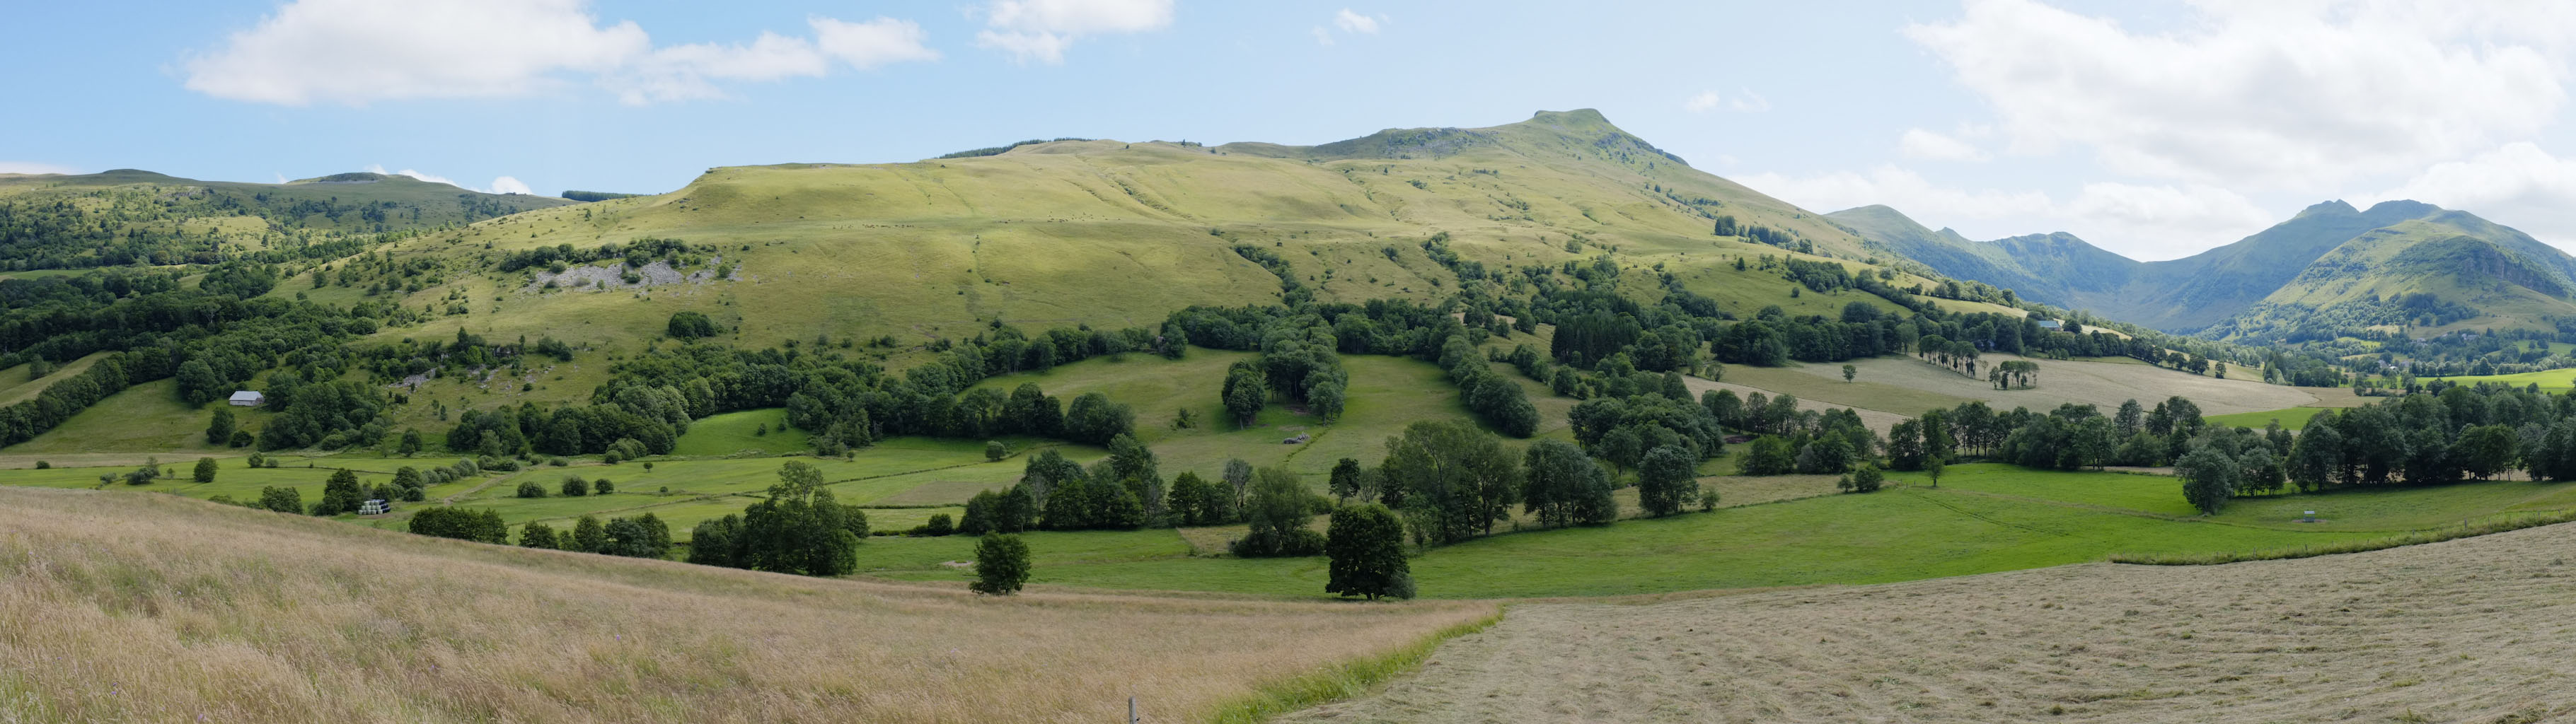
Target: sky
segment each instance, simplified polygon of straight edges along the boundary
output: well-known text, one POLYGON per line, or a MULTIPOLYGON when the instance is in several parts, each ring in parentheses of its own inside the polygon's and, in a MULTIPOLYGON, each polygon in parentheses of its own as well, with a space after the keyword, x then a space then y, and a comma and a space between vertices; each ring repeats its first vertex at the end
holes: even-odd
POLYGON ((2414 199, 2470 211, 2576 251, 2576 155, 2567 97, 2576 55, 2576 3, 2553 1, 2274 0, 2263 2, 1984 0, 1905 2, 1207 2, 1203 0, 952 0, 948 2, 525 0, 251 0, 21 4, 0 32, 0 86, 17 104, 0 118, 0 174, 141 168, 197 179, 272 182, 357 170, 397 172, 498 192, 667 192, 714 166, 798 162, 900 162, 1035 137, 1317 144, 1399 127, 1503 125, 1540 110, 1598 108, 1617 125, 1709 171, 1818 212, 1879 203, 1976 239, 2065 231, 2136 259, 2175 258, 2234 241, 2325 200, 2414 199))

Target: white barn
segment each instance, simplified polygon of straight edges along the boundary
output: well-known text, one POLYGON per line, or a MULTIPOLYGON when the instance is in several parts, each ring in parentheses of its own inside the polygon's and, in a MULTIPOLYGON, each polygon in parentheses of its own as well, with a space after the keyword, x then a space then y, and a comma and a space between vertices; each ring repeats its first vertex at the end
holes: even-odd
POLYGON ((234 392, 229 399, 229 404, 233 406, 255 407, 264 404, 264 397, 263 392, 244 390, 234 392))

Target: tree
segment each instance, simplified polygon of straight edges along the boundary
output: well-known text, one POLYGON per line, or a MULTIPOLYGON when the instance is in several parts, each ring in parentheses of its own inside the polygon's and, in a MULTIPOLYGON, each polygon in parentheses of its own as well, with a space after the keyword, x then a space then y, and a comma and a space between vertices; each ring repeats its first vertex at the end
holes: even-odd
POLYGON ((547 496, 545 487, 533 481, 524 480, 516 487, 516 497, 523 498, 542 498, 547 496))
POLYGON ((1308 556, 1321 553, 1325 543, 1324 537, 1306 527, 1311 516, 1310 495, 1294 473, 1274 466, 1257 469, 1246 507, 1249 532, 1230 547, 1236 555, 1244 557, 1285 557, 1308 556))
POLYGON ((1694 468, 1696 456, 1678 446, 1667 445, 1658 447, 1648 452, 1640 466, 1638 484, 1640 505, 1649 515, 1660 517, 1678 512, 1691 501, 1697 499, 1699 490, 1694 468))
POLYGON ((783 463, 779 472, 780 482, 768 488, 768 498, 745 509, 741 546, 747 567, 760 570, 818 576, 836 576, 848 573, 856 566, 856 551, 863 519, 853 521, 849 507, 838 504, 832 492, 823 486, 822 472, 801 461, 783 463))
POLYGON ((1383 469, 1390 486, 1404 488, 1401 497, 1407 513, 1418 517, 1417 533, 1434 544, 1447 544, 1490 532, 1493 522, 1505 518, 1519 495, 1519 471, 1496 437, 1462 421, 1417 421, 1386 442, 1388 453, 1383 469))
POLYGON ((313 515, 325 516, 355 512, 362 506, 364 499, 357 477, 352 471, 342 469, 334 472, 327 480, 321 499, 314 508, 313 515))
POLYGON ((1007 446, 999 441, 987 441, 984 447, 985 455, 988 461, 997 462, 1009 456, 1007 446))
POLYGON ((590 491, 590 485, 586 480, 578 476, 568 476, 562 480, 560 487, 561 495, 569 497, 579 497, 588 495, 590 491))
POLYGON ((282 487, 268 486, 262 488, 257 507, 281 513, 300 514, 305 512, 299 491, 291 487, 282 487))
POLYGON ((1524 476, 1522 500, 1525 511, 1537 516, 1542 524, 1551 527, 1579 524, 1594 525, 1611 523, 1618 516, 1609 475, 1593 460, 1573 444, 1557 440, 1543 440, 1531 445, 1524 455, 1524 476))
POLYGON ((682 311, 673 314, 670 318, 666 330, 668 335, 676 339, 689 340, 715 336, 719 333, 719 329, 712 320, 703 313, 692 311, 682 311))
POLYGON ((1013 595, 1021 589, 1030 576, 1031 570, 1029 549, 1020 536, 1013 534, 994 534, 981 537, 976 547, 976 580, 969 584, 969 589, 979 594, 999 596, 1013 595))
POLYGON ((193 480, 198 483, 211 483, 215 481, 218 468, 216 461, 210 457, 204 457, 197 462, 193 471, 193 480))
POLYGON ((1329 381, 1314 386, 1308 390, 1307 401, 1312 412, 1323 420, 1330 421, 1338 418, 1346 406, 1346 393, 1342 383, 1329 381))
POLYGON ((1329 574, 1326 592, 1343 596, 1361 596, 1373 601, 1387 596, 1410 599, 1414 592, 1404 549, 1404 525, 1394 513, 1383 505, 1366 504, 1341 508, 1332 513, 1327 534, 1326 553, 1329 559, 1329 574))
POLYGON ((1856 365, 1846 364, 1841 367, 1842 376, 1847 383, 1852 382, 1856 376, 1857 370, 1856 365))
POLYGON ((1103 393, 1089 392, 1077 397, 1066 410, 1064 423, 1066 439, 1087 444, 1106 445, 1116 436, 1132 433, 1134 416, 1130 406, 1111 402, 1103 393))
POLYGON ((2193 450, 2175 462, 2175 471, 2182 479, 2183 494, 2187 501, 2205 514, 2216 514, 2234 494, 2240 469, 2238 462, 2212 444, 2193 450))
POLYGON ((1266 406, 1268 394, 1265 375, 1247 361, 1230 369, 1221 394, 1223 404, 1242 429, 1250 427, 1260 410, 1266 406))
POLYGON ((214 411, 204 437, 209 444, 227 444, 236 430, 236 419, 234 414, 229 408, 219 408, 214 411))
POLYGON ((570 536, 570 545, 566 545, 563 549, 581 552, 603 552, 607 544, 607 537, 604 525, 595 516, 583 515, 576 522, 570 536))
POLYGON ((521 547, 545 549, 556 549, 560 547, 554 530, 547 524, 540 522, 530 522, 523 527, 519 543, 521 547))
POLYGON ((1938 482, 1946 468, 1946 461, 1942 456, 1934 455, 1926 458, 1923 468, 1933 488, 1938 488, 1938 482))
POLYGON ((2331 423, 2320 424, 2313 421, 2311 425, 2298 435, 2293 444, 2286 467, 2289 480, 2304 492, 2315 492, 2321 490, 2346 468, 2343 457, 2343 436, 2331 423))
POLYGON ((419 453, 424 447, 424 439, 417 429, 406 429, 399 441, 397 448, 398 454, 408 457, 419 453))
POLYGON ((1788 474, 1796 469, 1795 455, 1788 441, 1777 436, 1765 435, 1753 441, 1739 467, 1739 474, 1758 476, 1788 474))
MULTIPOLYGON (((2478 480, 2485 480, 2496 473, 2511 467, 2520 440, 2512 428, 2504 425, 2485 425, 2464 429, 2451 447, 2451 454, 2466 472, 2478 480)), ((200 463, 201 479, 205 474, 206 464, 200 463)))
POLYGON ((1339 502, 1347 503, 1349 499, 1360 494, 1364 472, 1360 462, 1353 458, 1345 457, 1338 460, 1329 475, 1328 489, 1339 502))

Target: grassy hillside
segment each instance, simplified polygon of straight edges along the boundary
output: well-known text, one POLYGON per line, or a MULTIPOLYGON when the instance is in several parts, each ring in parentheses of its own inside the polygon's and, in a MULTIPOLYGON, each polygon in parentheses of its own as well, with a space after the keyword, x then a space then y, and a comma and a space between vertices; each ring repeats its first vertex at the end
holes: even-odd
POLYGON ((388 232, 456 225, 573 202, 551 197, 488 194, 396 175, 348 173, 278 184, 204 181, 122 168, 96 174, 0 174, 0 264, 11 270, 60 269, 137 264, 207 264, 270 253, 269 261, 340 258, 357 250, 334 242, 388 232))
POLYGON ((467 544, 159 496, 11 488, 0 494, 0 610, 0 657, 15 663, 0 678, 0 697, 13 717, 36 721, 353 721, 364 722, 1105 721, 1124 714, 1127 696, 1155 720, 1194 720, 1298 679, 1349 686, 1325 669, 1400 654, 1439 631, 1494 615, 1492 604, 1343 605, 1039 591, 1011 599, 985 599, 953 587, 896 586, 743 572, 672 563, 467 544))

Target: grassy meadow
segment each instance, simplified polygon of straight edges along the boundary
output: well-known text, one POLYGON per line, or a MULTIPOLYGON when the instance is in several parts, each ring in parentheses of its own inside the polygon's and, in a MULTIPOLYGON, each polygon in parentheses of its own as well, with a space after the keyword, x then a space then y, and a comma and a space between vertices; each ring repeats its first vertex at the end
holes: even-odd
POLYGON ((2278 410, 2205 416, 2204 420, 2210 424, 2258 429, 2263 429, 2276 420, 2286 429, 2295 431, 2303 429, 2317 414, 2329 408, 2311 407, 2296 407, 2278 410))
POLYGON ((1018 722, 1107 721, 1125 715, 1128 696, 1155 721, 1203 720, 1305 685, 1368 686, 1438 636, 1493 619, 1494 604, 1439 602, 1370 605, 1068 591, 1044 586, 1008 600, 973 596, 962 589, 815 579, 642 560, 476 545, 158 496, 9 487, 0 493, 0 620, 0 710, 12 721, 634 722, 1018 722))

